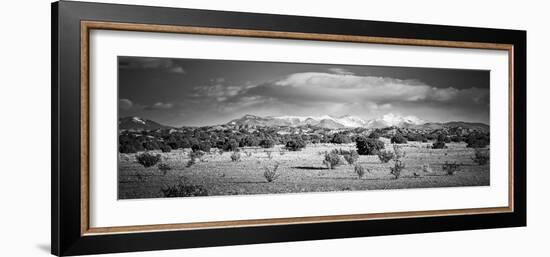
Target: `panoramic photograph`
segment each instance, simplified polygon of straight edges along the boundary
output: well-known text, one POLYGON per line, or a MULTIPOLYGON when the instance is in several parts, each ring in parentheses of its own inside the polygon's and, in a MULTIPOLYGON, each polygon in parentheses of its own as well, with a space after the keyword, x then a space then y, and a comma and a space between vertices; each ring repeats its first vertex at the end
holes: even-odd
POLYGON ((118 199, 126 199, 328 192, 419 189, 452 187, 490 186, 490 70, 479 70, 275 62, 118 56, 118 199))

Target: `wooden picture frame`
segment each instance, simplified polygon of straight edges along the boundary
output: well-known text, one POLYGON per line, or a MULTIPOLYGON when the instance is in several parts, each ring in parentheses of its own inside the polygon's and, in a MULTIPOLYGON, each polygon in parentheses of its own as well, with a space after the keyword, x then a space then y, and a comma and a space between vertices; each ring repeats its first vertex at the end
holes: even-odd
POLYGON ((526 34, 525 31, 351 20, 229 12, 60 1, 52 4, 52 255, 72 255, 246 244, 370 236, 522 226, 526 225, 526 34), (509 128, 508 171, 508 206, 500 207, 357 214, 244 220, 214 221, 171 224, 154 224, 134 226, 90 227, 89 222, 89 74, 89 34, 91 30, 110 30, 173 33, 261 38, 274 38, 325 41, 479 49, 495 49, 508 51, 509 128))

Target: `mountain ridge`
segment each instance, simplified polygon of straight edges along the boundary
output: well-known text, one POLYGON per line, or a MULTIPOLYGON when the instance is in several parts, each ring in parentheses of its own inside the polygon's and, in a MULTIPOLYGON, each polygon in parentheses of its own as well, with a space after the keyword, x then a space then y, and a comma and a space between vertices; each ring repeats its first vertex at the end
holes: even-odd
MULTIPOLYGON (((377 118, 366 121, 358 117, 350 115, 336 116, 338 117, 328 115, 316 116, 267 116, 263 117, 255 115, 247 114, 238 119, 234 119, 224 124, 213 125, 203 127, 221 126, 244 127, 282 127, 280 126, 294 127, 313 126, 332 130, 343 129, 363 128, 370 129, 377 129, 391 127, 395 127, 417 129, 427 129, 431 130, 440 129, 447 127, 459 127, 484 131, 489 131, 489 125, 483 123, 475 122, 452 121, 448 122, 428 122, 413 116, 403 116, 395 115, 390 113, 377 118)), ((154 121, 137 117, 128 117, 120 118, 118 124, 120 130, 143 130, 172 129, 176 127, 164 125, 154 121)), ((184 125, 182 128, 189 127, 184 125)))

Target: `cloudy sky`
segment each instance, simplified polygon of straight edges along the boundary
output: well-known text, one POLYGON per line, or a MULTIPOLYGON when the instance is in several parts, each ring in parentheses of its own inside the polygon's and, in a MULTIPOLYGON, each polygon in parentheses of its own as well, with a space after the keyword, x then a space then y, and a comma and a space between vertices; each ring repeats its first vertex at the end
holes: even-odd
POLYGON ((290 63, 189 59, 134 57, 119 57, 119 117, 137 116, 173 126, 196 126, 221 124, 248 114, 263 116, 280 116, 284 115, 315 116, 330 115, 334 116, 353 115, 368 120, 388 114, 407 116, 411 115, 427 121, 437 122, 456 121, 481 122, 489 124, 489 71, 421 68, 290 63))

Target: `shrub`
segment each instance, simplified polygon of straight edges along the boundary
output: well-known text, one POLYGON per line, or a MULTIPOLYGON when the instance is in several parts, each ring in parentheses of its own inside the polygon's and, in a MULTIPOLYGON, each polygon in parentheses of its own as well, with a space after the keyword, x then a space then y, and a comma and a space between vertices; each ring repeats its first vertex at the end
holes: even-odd
POLYGON ((200 151, 200 146, 197 144, 195 144, 191 146, 192 151, 195 152, 200 151))
POLYGON ((456 143, 460 142, 464 140, 461 136, 452 136, 451 139, 451 141, 456 143))
POLYGON ((259 145, 259 141, 255 137, 251 136, 246 136, 240 140, 239 146, 241 147, 250 146, 257 146, 259 145))
POLYGON ((147 168, 155 165, 160 161, 161 157, 161 155, 160 154, 154 155, 147 152, 146 152, 136 156, 137 162, 147 168))
POLYGON ((161 145, 160 148, 163 153, 171 152, 172 148, 168 145, 164 144, 165 145, 161 145))
POLYGON ((260 141, 259 146, 261 146, 263 148, 273 148, 275 144, 275 142, 271 139, 264 139, 260 141))
POLYGON ((407 139, 400 134, 398 134, 394 136, 391 139, 391 143, 394 144, 403 144, 407 143, 407 139))
POLYGON ((128 144, 123 144, 119 146, 119 152, 122 153, 136 153, 137 151, 135 147, 135 146, 128 144))
POLYGON ((379 150, 384 149, 384 143, 381 141, 377 139, 361 137, 358 137, 356 141, 356 145, 357 151, 359 155, 373 155, 378 154, 379 150))
POLYGON ((297 140, 291 140, 286 143, 285 148, 290 151, 299 151, 306 146, 305 142, 303 140, 299 139, 297 140))
POLYGON ((203 186, 199 185, 195 185, 187 184, 184 180, 180 180, 177 185, 171 186, 167 186, 166 188, 162 188, 161 191, 165 198, 166 197, 181 197, 202 196, 207 196, 208 192, 203 186))
POLYGON ((467 147, 474 148, 483 148, 489 145, 490 139, 488 135, 479 133, 471 133, 466 140, 467 146, 467 147))
POLYGON ((157 142, 153 141, 148 141, 143 143, 143 148, 144 146, 145 150, 155 150, 160 149, 160 148, 157 142))
POLYGON ((334 135, 331 141, 331 143, 338 144, 347 144, 352 142, 349 136, 342 133, 338 133, 334 135))
POLYGON ((326 165, 328 169, 333 169, 337 166, 343 164, 339 155, 333 152, 329 152, 331 153, 326 153, 324 157, 323 164, 325 164, 326 165))
POLYGON ((381 135, 380 134, 378 131, 374 131, 370 133, 368 137, 368 138, 375 139, 379 139, 381 135))
POLYGON ((192 158, 187 162, 186 167, 188 167, 188 168, 194 165, 196 162, 195 158, 192 158))
POLYGON ((194 151, 189 153, 189 157, 192 159, 200 159, 204 157, 205 153, 205 152, 198 150, 199 151, 194 151))
POLYGON ((442 141, 438 141, 433 143, 431 148, 434 149, 444 149, 448 147, 446 145, 445 142, 442 141))
POLYGON ((206 141, 203 141, 196 144, 192 145, 191 150, 192 148, 193 152, 201 151, 206 152, 210 152, 211 146, 210 142, 206 141))
POLYGON ((472 160, 479 165, 484 165, 488 163, 490 159, 490 154, 488 150, 487 150, 476 148, 475 150, 475 154, 472 160))
POLYGON ((231 154, 231 156, 230 157, 233 162, 235 162, 240 161, 241 157, 241 154, 239 152, 235 151, 231 154))
POLYGON ((169 170, 171 170, 171 168, 168 164, 164 163, 161 163, 157 165, 158 169, 164 174, 162 175, 166 175, 169 170))
POLYGON ((401 146, 397 145, 394 144, 393 147, 394 155, 394 159, 399 160, 402 158, 404 158, 406 155, 405 151, 401 149, 401 146))
POLYGON ((279 163, 276 163, 273 168, 267 167, 269 166, 264 166, 264 171, 263 175, 267 182, 272 182, 276 180, 280 175, 277 171, 279 167, 279 163))
POLYGON ((350 153, 346 153, 342 155, 346 161, 349 165, 352 165, 358 160, 359 156, 357 152, 358 151, 352 150, 348 152, 350 153))
POLYGON ((244 153, 247 157, 251 157, 252 156, 252 152, 250 152, 244 151, 244 153))
POLYGON ((382 151, 380 151, 377 153, 378 157, 382 163, 387 163, 391 160, 392 160, 394 156, 393 152, 386 150, 382 151))
POLYGON ((392 167, 390 167, 390 174, 391 174, 397 179, 400 177, 401 173, 401 172, 405 167, 405 165, 399 160, 395 160, 394 162, 394 166, 392 167))
POLYGON ((460 164, 455 163, 457 162, 451 163, 450 163, 446 161, 444 165, 443 163, 442 169, 448 174, 446 175, 454 175, 456 171, 458 171, 460 167, 460 164))
POLYGON ((424 135, 420 134, 412 133, 410 133, 406 135, 406 139, 409 141, 426 142, 427 142, 427 138, 424 135))
POLYGON ((354 167, 354 171, 357 175, 360 180, 366 173, 367 172, 371 173, 369 169, 366 169, 362 166, 358 164, 357 163, 354 167))
POLYGON ((228 142, 227 140, 223 146, 223 149, 226 151, 237 151, 239 146, 238 142, 234 139, 229 139, 228 142))

